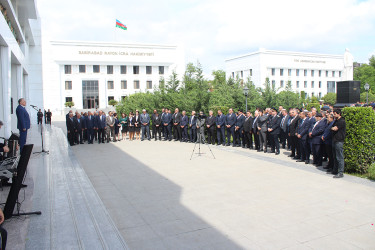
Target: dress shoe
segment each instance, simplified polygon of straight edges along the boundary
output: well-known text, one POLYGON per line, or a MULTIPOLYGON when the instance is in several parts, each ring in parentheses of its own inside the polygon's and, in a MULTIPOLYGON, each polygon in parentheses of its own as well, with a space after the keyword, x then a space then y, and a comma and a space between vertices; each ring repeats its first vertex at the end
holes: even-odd
POLYGON ((296 157, 293 155, 288 155, 288 157, 296 157))
POLYGON ((275 151, 271 151, 268 153, 275 153, 275 151))
POLYGON ((307 159, 305 162, 305 164, 309 164, 310 163, 307 159))
POLYGON ((319 167, 322 167, 322 164, 318 164, 315 166, 319 167))
POLYGON ((21 188, 26 188, 28 186, 25 184, 21 184, 21 188))
POLYGON ((333 178, 342 178, 345 176, 341 173, 334 175, 333 178))
POLYGON ((275 152, 275 155, 279 155, 281 153, 279 152, 275 152))
POLYGON ((296 160, 300 158, 295 156, 291 159, 293 159, 296 160))
POLYGON ((267 150, 264 150, 264 153, 267 153, 267 150))
POLYGON ((262 151, 258 149, 257 152, 261 152, 262 151))
POLYGON ((331 169, 330 167, 326 166, 325 166, 322 168, 326 170, 331 169))
POLYGON ((306 162, 303 160, 298 160, 295 162, 306 162))

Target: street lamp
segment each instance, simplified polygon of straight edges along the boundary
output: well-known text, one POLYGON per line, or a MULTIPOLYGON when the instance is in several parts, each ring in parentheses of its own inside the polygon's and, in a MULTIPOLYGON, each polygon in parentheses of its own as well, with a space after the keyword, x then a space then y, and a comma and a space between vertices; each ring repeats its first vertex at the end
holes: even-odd
POLYGON ((364 88, 366 92, 366 105, 368 102, 368 94, 370 86, 367 82, 364 86, 364 88))
POLYGON ((245 112, 247 112, 248 108, 247 110, 247 99, 249 91, 249 90, 246 86, 243 88, 243 92, 246 98, 246 108, 245 112))

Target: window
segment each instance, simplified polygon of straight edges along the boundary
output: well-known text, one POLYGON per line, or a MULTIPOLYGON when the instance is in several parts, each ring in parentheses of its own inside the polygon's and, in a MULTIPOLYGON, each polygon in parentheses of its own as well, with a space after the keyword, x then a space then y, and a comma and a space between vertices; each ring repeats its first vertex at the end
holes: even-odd
POLYGON ((314 70, 311 70, 311 76, 314 77, 314 70))
POLYGON ((321 70, 319 70, 319 77, 321 77, 321 70))
POLYGON ((296 69, 296 76, 299 76, 299 69, 296 69))
POLYGON ((333 81, 327 81, 327 93, 335 93, 336 91, 335 82, 333 81))
POLYGON ((304 88, 307 88, 307 81, 304 81, 304 88))
POLYGON ((321 88, 321 81, 319 81, 319 88, 321 88))
POLYGON ((134 80, 134 89, 139 89, 140 88, 140 84, 139 80, 134 80))
POLYGON ((290 69, 288 69, 288 76, 291 76, 292 72, 292 70, 290 69))
POLYGON ((100 73, 100 66, 98 65, 93 65, 93 72, 96 73, 100 73))
POLYGON ((314 97, 315 93, 314 95, 314 92, 312 92, 311 97, 314 97))
POLYGON ((133 66, 133 74, 139 74, 139 66, 133 66))
POLYGON ((332 71, 332 77, 335 77, 335 71, 332 71))
POLYGON ((146 66, 146 74, 152 74, 152 66, 146 66))
POLYGON ((86 65, 79 65, 79 73, 85 73, 86 71, 86 65))
POLYGON ((120 73, 123 74, 127 74, 127 67, 125 65, 121 65, 120 68, 120 73))
POLYGON ((311 88, 314 88, 314 81, 312 81, 311 84, 311 88))
POLYGON ((296 88, 299 88, 300 86, 299 81, 296 81, 296 88))
POLYGON ((65 90, 72 90, 72 81, 65 81, 65 90))
POLYGON ((110 100, 114 100, 114 96, 108 96, 108 103, 110 100))
POLYGON ((121 89, 127 89, 127 81, 125 80, 121 80, 121 89))
POLYGON ((10 106, 11 110, 10 109, 11 113, 12 115, 14 113, 13 108, 13 100, 12 96, 10 100, 11 106, 10 104, 11 108, 10 106))
POLYGON ((65 74, 71 74, 71 65, 66 65, 64 66, 65 72, 65 74))
POLYGON ((323 98, 322 97, 322 94, 323 93, 319 92, 319 99, 323 98))
POLYGON ((328 77, 328 71, 326 71, 326 77, 328 77))
POLYGON ((232 78, 234 78, 234 72, 232 72, 232 78))
POLYGON ((164 66, 159 66, 159 75, 164 75, 164 66))
POLYGON ((107 74, 113 74, 113 65, 107 65, 107 74))
POLYGON ((343 76, 342 75, 342 71, 339 71, 339 77, 343 76))
POLYGON ((276 75, 275 74, 275 69, 273 67, 271 71, 272 72, 272 76, 276 75))
POLYGON ((65 102, 72 102, 73 101, 72 97, 66 97, 65 100, 65 102))
POLYGON ((114 82, 112 81, 107 81, 107 89, 114 89, 114 82))
POLYGON ((126 94, 125 96, 121 96, 121 100, 124 100, 126 98, 126 94))
POLYGON ((284 73, 283 69, 280 69, 280 76, 283 76, 283 71, 284 73))
POLYGON ((248 70, 251 71, 249 73, 251 77, 252 75, 252 69, 248 70))
POLYGON ((307 76, 307 70, 304 70, 304 76, 307 76))
POLYGON ((241 73, 241 78, 243 78, 243 71, 239 72, 241 73))
POLYGON ((148 81, 146 82, 147 84, 147 89, 152 89, 152 81, 148 81))
POLYGON ((272 80, 272 87, 275 88, 275 80, 272 80))
POLYGON ((284 81, 282 79, 280 82, 280 87, 284 87, 284 81))

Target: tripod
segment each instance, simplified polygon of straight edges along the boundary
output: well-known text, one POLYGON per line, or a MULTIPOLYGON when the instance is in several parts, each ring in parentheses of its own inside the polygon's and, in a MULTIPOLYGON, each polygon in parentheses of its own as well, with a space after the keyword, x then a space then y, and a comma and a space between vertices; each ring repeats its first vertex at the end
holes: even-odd
MULTIPOLYGON (((49 151, 45 150, 44 151, 44 146, 43 131, 43 119, 41 122, 41 134, 40 132, 41 137, 42 149, 41 151, 35 152, 32 154, 39 154, 44 153, 49 154, 49 151)), ((36 106, 32 106, 34 110, 36 110, 38 113, 38 110, 36 106)))
MULTIPOLYGON (((195 153, 199 156, 203 156, 201 155, 206 153, 201 153, 201 152, 200 148, 201 150, 200 144, 201 146, 201 141, 202 139, 204 144, 205 143, 205 139, 204 136, 201 131, 199 127, 198 133, 199 137, 198 137, 196 142, 195 143, 194 148, 192 152, 190 160, 192 160, 193 154, 194 154, 197 143, 198 143, 198 153, 195 153)), ((209 145, 207 144, 208 147, 214 159, 216 159, 209 145)))

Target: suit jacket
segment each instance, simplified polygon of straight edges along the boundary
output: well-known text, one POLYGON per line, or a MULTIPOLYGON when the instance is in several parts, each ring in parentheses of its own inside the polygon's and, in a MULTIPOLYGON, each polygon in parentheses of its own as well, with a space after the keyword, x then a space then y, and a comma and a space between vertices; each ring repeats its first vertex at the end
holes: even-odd
POLYGON ((239 129, 240 131, 243 127, 243 123, 244 125, 245 119, 246 119, 244 115, 239 115, 236 120, 235 126, 240 128, 239 129))
POLYGON ((87 130, 88 129, 94 129, 92 128, 96 127, 96 121, 97 119, 93 116, 87 116, 85 120, 87 130))
POLYGON ((87 127, 87 120, 86 122, 87 116, 81 116, 82 122, 82 129, 86 129, 87 127))
POLYGON ((163 125, 164 124, 168 124, 169 126, 169 122, 170 124, 172 117, 171 118, 171 114, 167 113, 164 113, 162 120, 163 125))
POLYGON ((313 117, 309 118, 309 120, 310 127, 309 128, 309 132, 311 132, 312 128, 314 125, 316 121, 315 117, 313 117))
POLYGON ((30 118, 28 113, 25 108, 21 105, 18 105, 16 109, 17 123, 17 128, 22 131, 24 130, 22 129, 30 129, 30 118))
POLYGON ((99 129, 103 129, 107 126, 106 123, 106 117, 104 114, 100 116, 99 114, 97 117, 97 125, 99 129))
POLYGON ((223 113, 221 116, 217 115, 216 118, 216 126, 218 126, 218 124, 221 128, 225 125, 225 121, 226 117, 223 113))
POLYGON ((322 136, 324 137, 324 144, 331 145, 332 145, 332 133, 331 129, 334 123, 334 121, 333 121, 327 125, 326 126, 326 127, 322 136))
POLYGON ((142 126, 148 126, 150 122, 150 117, 148 113, 143 114, 143 112, 140 116, 140 121, 142 126), (143 125, 143 123, 148 123, 145 125, 143 125))
POLYGON ((75 129, 76 130, 79 132, 82 131, 83 126, 82 128, 82 126, 84 122, 84 119, 83 121, 82 116, 79 120, 76 116, 73 120, 75 129))
POLYGON ((70 131, 68 132, 73 133, 75 130, 75 125, 74 118, 70 119, 69 117, 66 121, 67 127, 67 131, 70 131))
POLYGON ((281 116, 280 127, 284 133, 287 133, 288 131, 288 125, 287 127, 288 121, 290 116, 288 115, 282 117, 281 116))
POLYGON ((189 120, 187 116, 185 115, 186 116, 182 116, 181 119, 180 126, 187 126, 189 122, 189 120))
POLYGON ((128 126, 130 126, 131 124, 132 127, 135 126, 135 117, 128 117, 128 126))
POLYGON ((259 131, 266 132, 268 127, 267 128, 269 116, 264 114, 264 115, 258 117, 257 121, 258 127, 259 127, 262 129, 259 131))
POLYGON ((108 126, 116 124, 115 123, 115 118, 112 116, 107 116, 106 119, 106 125, 108 126))
POLYGON ((280 127, 281 117, 277 115, 275 116, 271 116, 270 120, 269 121, 268 128, 270 128, 273 130, 269 133, 273 135, 276 134, 280 134, 280 127))
POLYGON ((152 118, 152 123, 155 127, 155 125, 160 125, 162 123, 161 118, 159 115, 157 116, 154 114, 152 118))
POLYGON ((321 136, 323 135, 326 125, 326 123, 325 122, 321 120, 316 125, 314 123, 313 128, 311 130, 312 135, 311 140, 312 144, 321 144, 321 136), (316 126, 314 128, 314 124, 316 126))
POLYGON ((197 117, 195 116, 191 116, 189 119, 189 126, 190 128, 190 124, 192 129, 196 129, 197 117))
POLYGON ((135 127, 138 127, 136 128, 141 127, 140 118, 139 114, 137 117, 136 115, 132 118, 135 120, 134 123, 135 127), (136 123, 138 124, 135 124, 136 123))
POLYGON ((259 116, 255 117, 253 117, 252 126, 252 131, 255 135, 258 131, 258 124, 259 116))
POLYGON ((245 132, 250 132, 252 131, 252 127, 254 118, 250 116, 248 117, 246 117, 243 125, 243 128, 245 132))
POLYGON ((208 116, 206 119, 206 125, 210 125, 210 129, 212 127, 214 128, 216 121, 216 117, 214 116, 208 116))
POLYGON ((179 113, 174 113, 172 116, 173 122, 174 123, 172 124, 177 123, 177 126, 181 121, 181 117, 182 117, 181 113, 177 112, 179 113))
POLYGON ((309 122, 307 118, 303 119, 305 120, 300 119, 299 122, 298 126, 297 133, 301 135, 301 138, 299 139, 306 140, 307 138, 308 133, 309 129, 309 125, 310 126, 309 122))
POLYGON ((235 125, 237 118, 236 120, 236 116, 233 112, 230 116, 230 114, 226 115, 225 124, 226 126, 229 125, 232 127, 235 125))
POLYGON ((300 119, 298 115, 297 114, 294 118, 293 116, 290 122, 289 128, 289 132, 291 136, 295 136, 296 132, 297 133, 299 122, 300 119))

